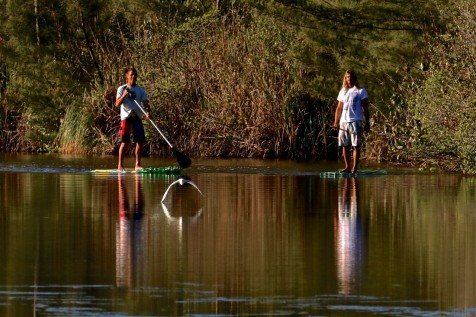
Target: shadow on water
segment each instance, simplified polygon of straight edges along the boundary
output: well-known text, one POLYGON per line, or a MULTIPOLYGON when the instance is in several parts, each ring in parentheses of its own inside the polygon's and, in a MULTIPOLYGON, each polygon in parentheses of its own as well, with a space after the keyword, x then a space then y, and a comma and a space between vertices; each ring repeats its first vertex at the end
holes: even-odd
MULTIPOLYGON (((294 162, 256 162, 255 166, 246 161, 218 161, 214 164, 194 159, 197 165, 186 171, 189 176, 143 175, 96 175, 62 170, 55 173, 2 170, 1 165, 24 165, 13 160, 0 165, 0 316, 154 316, 187 315, 282 315, 357 316, 471 316, 476 314, 476 274, 474 268, 476 249, 474 206, 476 199, 476 183, 474 179, 451 175, 426 175, 406 174, 364 178, 320 179, 316 171, 330 169, 327 165, 318 167, 294 162)), ((104 165, 59 160, 46 165, 83 170, 104 165)), ((46 162, 30 159, 29 165, 40 169, 46 162)))

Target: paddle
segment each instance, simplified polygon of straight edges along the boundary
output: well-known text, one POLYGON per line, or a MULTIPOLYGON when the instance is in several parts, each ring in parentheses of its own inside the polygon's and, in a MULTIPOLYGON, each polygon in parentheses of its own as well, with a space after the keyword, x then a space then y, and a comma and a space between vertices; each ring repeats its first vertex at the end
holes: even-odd
MULTIPOLYGON (((182 153, 172 145, 172 144, 165 136, 155 123, 149 118, 149 120, 154 127, 159 133, 162 137, 167 143, 173 151, 177 160, 177 161, 182 168, 186 168, 190 166, 192 162, 190 158, 184 154, 182 153)), ((140 104, 134 99, 134 101, 141 111, 147 116, 147 114, 140 104)))

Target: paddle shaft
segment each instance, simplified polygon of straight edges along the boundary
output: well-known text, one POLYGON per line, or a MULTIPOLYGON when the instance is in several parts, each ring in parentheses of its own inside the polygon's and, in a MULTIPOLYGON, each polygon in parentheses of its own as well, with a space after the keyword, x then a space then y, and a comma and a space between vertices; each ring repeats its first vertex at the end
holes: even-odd
MULTIPOLYGON (((163 138, 167 143, 170 147, 171 148, 173 148, 173 146, 172 144, 165 136, 155 123, 149 118, 148 119, 150 122, 163 138)), ((145 115, 147 116, 147 114, 141 105, 134 99, 134 101, 135 103, 144 114, 145 115)))
MULTIPOLYGON (((175 148, 172 144, 165 136, 162 132, 154 122, 148 118, 154 127, 159 133, 167 143, 173 151, 177 160, 177 161, 182 168, 186 168, 190 166, 192 163, 191 159, 187 156, 175 148)), ((143 113, 148 117, 147 114, 141 105, 134 99, 135 104, 136 104, 143 113)))

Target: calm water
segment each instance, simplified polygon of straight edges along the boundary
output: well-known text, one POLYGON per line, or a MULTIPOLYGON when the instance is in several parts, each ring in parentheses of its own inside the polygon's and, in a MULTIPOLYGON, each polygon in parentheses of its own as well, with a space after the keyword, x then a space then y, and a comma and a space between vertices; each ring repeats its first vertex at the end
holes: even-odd
MULTIPOLYGON (((79 157, 10 155, 0 154, 0 316, 91 316, 262 315, 285 316, 293 315, 332 316, 476 316, 476 214, 476 178, 445 174, 422 174, 412 170, 392 169, 390 175, 352 179, 320 179, 318 172, 337 169, 336 163, 245 160, 195 160, 193 166, 185 171, 204 196, 193 186, 172 185, 162 204, 163 195, 178 176, 137 175, 103 176, 87 173, 88 169, 116 167, 116 157, 79 157)), ((172 165, 174 160, 144 159, 147 166, 172 165)))

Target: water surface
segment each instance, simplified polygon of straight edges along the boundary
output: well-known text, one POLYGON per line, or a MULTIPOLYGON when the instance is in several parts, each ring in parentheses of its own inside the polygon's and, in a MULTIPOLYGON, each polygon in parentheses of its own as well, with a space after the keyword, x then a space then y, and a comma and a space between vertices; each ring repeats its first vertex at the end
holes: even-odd
MULTIPOLYGON (((184 172, 203 194, 194 187, 173 185, 163 201, 164 193, 179 176, 147 175, 95 175, 87 172, 96 168, 115 168, 116 157, 79 157, 44 155, 0 155, 0 316, 90 316, 265 315, 281 316, 298 315, 329 316, 476 316, 475 269, 476 251, 475 224, 476 179, 449 174, 425 174, 415 171, 376 166, 368 168, 388 168, 390 175, 352 179, 320 179, 319 171, 338 169, 336 162, 243 160, 194 160, 194 164, 184 172)), ((174 160, 145 158, 144 165, 161 166, 174 164, 174 160)))

